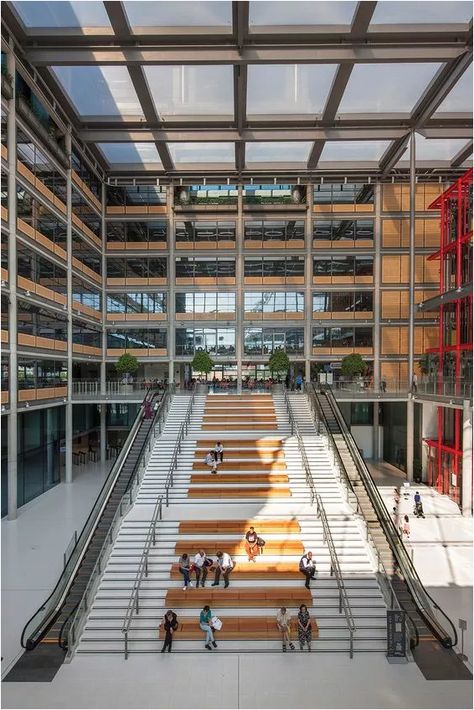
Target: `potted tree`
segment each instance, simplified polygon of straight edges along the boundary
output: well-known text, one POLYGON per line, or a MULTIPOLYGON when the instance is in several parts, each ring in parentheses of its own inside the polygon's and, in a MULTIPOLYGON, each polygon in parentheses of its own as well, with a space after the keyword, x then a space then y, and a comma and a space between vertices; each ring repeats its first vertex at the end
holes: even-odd
POLYGON ((356 353, 352 353, 344 357, 341 362, 341 373, 345 379, 346 378, 352 381, 356 378, 361 379, 363 374, 367 369, 367 365, 360 354, 356 353))
POLYGON ((287 353, 281 348, 276 348, 271 355, 268 362, 268 366, 270 370, 273 379, 274 374, 286 376, 289 370, 290 366, 290 362, 287 353))
POLYGON ((137 358, 129 353, 124 353, 119 358, 115 366, 116 371, 121 380, 121 391, 124 393, 130 393, 133 389, 133 376, 137 373, 139 366, 137 358))
MULTIPOLYGON (((214 366, 214 362, 206 350, 198 350, 195 354, 191 366, 193 371, 196 371, 205 376, 207 382, 207 375, 213 370, 214 366)), ((202 384, 198 386, 198 389, 203 389, 207 391, 207 384, 202 384)))

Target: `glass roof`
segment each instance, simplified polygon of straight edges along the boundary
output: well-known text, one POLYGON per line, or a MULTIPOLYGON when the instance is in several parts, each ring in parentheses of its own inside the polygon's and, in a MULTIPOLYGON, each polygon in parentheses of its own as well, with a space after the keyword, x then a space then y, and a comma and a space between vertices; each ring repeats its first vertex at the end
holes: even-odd
POLYGON ((94 1, 87 2, 81 1, 66 2, 62 1, 52 2, 24 1, 15 1, 13 5, 25 26, 29 28, 56 28, 111 27, 109 19, 103 3, 94 1))
POLYGON ((372 161, 379 161, 389 146, 391 141, 333 141, 331 142, 326 142, 320 157, 320 162, 344 162, 357 161, 361 162, 372 161))
POLYGON ((384 63, 380 64, 355 64, 338 110, 338 114, 351 113, 410 113, 418 101, 420 97, 437 72, 441 65, 430 63, 384 63))
POLYGON ((159 155, 155 144, 151 143, 133 143, 101 143, 97 144, 107 160, 111 164, 138 164, 143 165, 147 163, 159 164, 161 166, 159 155))
POLYGON ((124 5, 131 28, 146 27, 161 27, 209 26, 213 27, 224 26, 232 27, 232 2, 219 0, 211 1, 181 0, 177 2, 168 2, 164 0, 158 1, 125 0, 124 5))
MULTIPOLYGON (((416 163, 425 162, 451 162, 455 157, 469 142, 465 139, 428 139, 418 133, 416 134, 415 153, 416 163)), ((407 150, 399 164, 409 164, 409 151, 407 150)))
POLYGON ((313 65, 309 64, 291 65, 275 65, 249 65, 248 70, 247 111, 248 115, 289 114, 318 114, 322 112, 338 65, 313 65))
POLYGON ((235 150, 234 143, 230 142, 215 142, 211 143, 201 142, 189 143, 169 143, 168 146, 174 164, 210 163, 230 163, 235 164, 235 150))
POLYGON ((350 25, 357 3, 347 0, 333 0, 329 2, 317 2, 306 0, 301 1, 297 0, 290 1, 282 0, 275 2, 258 0, 250 2, 249 17, 249 26, 269 26, 320 25, 350 25))
POLYGON ((246 144, 246 164, 253 163, 296 163, 307 162, 312 146, 312 142, 285 141, 278 141, 274 142, 252 142, 246 144))
POLYGON ((471 64, 468 70, 466 70, 436 111, 435 116, 441 113, 454 112, 472 112, 473 100, 473 66, 471 64))
POLYGON ((181 66, 145 66, 144 70, 156 109, 159 115, 168 117, 184 115, 214 115, 233 116, 234 112, 233 99, 233 68, 229 65, 183 65, 181 66))
POLYGON ((423 0, 423 2, 416 0, 393 1, 389 0, 384 0, 377 3, 371 24, 403 24, 420 23, 424 24, 443 23, 460 23, 469 22, 472 16, 472 3, 468 1, 448 0, 423 0))
POLYGON ((122 66, 55 66, 51 68, 80 116, 142 116, 142 109, 126 67, 122 66))

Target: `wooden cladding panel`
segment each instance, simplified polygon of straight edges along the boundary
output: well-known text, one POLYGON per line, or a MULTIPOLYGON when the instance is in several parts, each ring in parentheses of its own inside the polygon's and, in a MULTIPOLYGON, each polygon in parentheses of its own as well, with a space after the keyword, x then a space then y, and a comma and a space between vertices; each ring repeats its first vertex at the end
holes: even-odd
MULTIPOLYGON (((386 218, 382 220, 382 246, 385 248, 409 248, 409 219, 386 218)), ((435 218, 433 219, 416 219, 415 224, 415 246, 419 248, 438 248, 440 243, 440 228, 439 219, 435 218)))
POLYGON ((381 329, 381 353, 384 355, 392 355, 399 354, 406 355, 408 352, 408 326, 383 326, 381 329))
MULTIPOLYGON (((382 195, 382 212, 408 212, 410 209, 410 189, 408 184, 393 183, 395 184, 384 184, 382 195)), ((438 183, 418 183, 416 187, 415 200, 415 209, 418 211, 427 211, 429 206, 445 188, 438 183)))
POLYGON ((393 381, 401 383, 408 383, 408 362, 387 362, 381 361, 381 378, 387 381, 393 381))

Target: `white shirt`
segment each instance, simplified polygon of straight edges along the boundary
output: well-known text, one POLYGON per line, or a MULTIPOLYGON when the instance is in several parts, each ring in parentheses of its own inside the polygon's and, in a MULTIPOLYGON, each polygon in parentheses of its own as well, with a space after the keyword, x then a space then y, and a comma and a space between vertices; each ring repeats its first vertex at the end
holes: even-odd
POLYGON ((215 450, 215 451, 220 453, 223 452, 223 448, 222 444, 220 445, 216 445, 215 450))
POLYGON ((231 567, 233 566, 233 562, 229 554, 224 552, 221 558, 218 558, 218 563, 222 568, 231 567))
POLYGON ((198 553, 197 553, 194 558, 194 565, 200 568, 202 568, 204 564, 206 558, 205 554, 204 556, 202 556, 198 553))
POLYGON ((307 569, 306 568, 315 566, 314 560, 312 558, 311 560, 305 556, 304 555, 301 559, 301 563, 303 567, 303 568, 307 569))
POLYGON ((205 461, 208 465, 213 464, 214 464, 214 459, 212 455, 213 454, 208 453, 205 458, 205 461))
POLYGON ((281 626, 285 626, 289 627, 290 625, 291 620, 291 616, 289 612, 287 611, 283 614, 280 610, 277 614, 276 621, 277 619, 277 624, 281 626))

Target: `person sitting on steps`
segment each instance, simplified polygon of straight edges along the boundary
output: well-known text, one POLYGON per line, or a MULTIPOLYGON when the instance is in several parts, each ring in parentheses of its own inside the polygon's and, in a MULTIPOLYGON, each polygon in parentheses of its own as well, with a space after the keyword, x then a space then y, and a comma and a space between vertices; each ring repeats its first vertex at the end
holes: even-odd
POLYGON ((296 649, 290 638, 291 626, 291 616, 285 607, 281 607, 277 614, 276 620, 278 629, 281 633, 282 641, 282 651, 286 653, 288 643, 291 650, 296 649))
POLYGON ((211 451, 206 455, 205 459, 205 463, 210 467, 211 467, 211 473, 216 475, 217 471, 217 462, 213 451, 211 451))
POLYGON ((224 580, 224 588, 229 587, 229 576, 233 569, 234 563, 232 559, 229 554, 221 551, 216 552, 217 557, 216 564, 215 576, 213 584, 210 586, 218 586, 220 582, 220 577, 222 572, 224 580))
POLYGON ((196 587, 199 587, 200 581, 202 587, 205 587, 207 577, 209 568, 212 564, 212 560, 206 557, 206 554, 204 550, 200 550, 194 557, 193 565, 196 577, 196 587), (202 576, 202 582, 201 579, 201 574, 202 576))
POLYGON ((299 567, 300 572, 306 577, 305 586, 308 589, 310 589, 310 580, 315 578, 316 569, 315 564, 312 557, 312 552, 308 551, 300 560, 299 567))
POLYGON ((164 653, 167 649, 171 653, 172 645, 173 634, 178 627, 177 617, 176 613, 169 609, 164 616, 163 625, 165 633, 165 637, 163 647, 160 653, 164 653))

